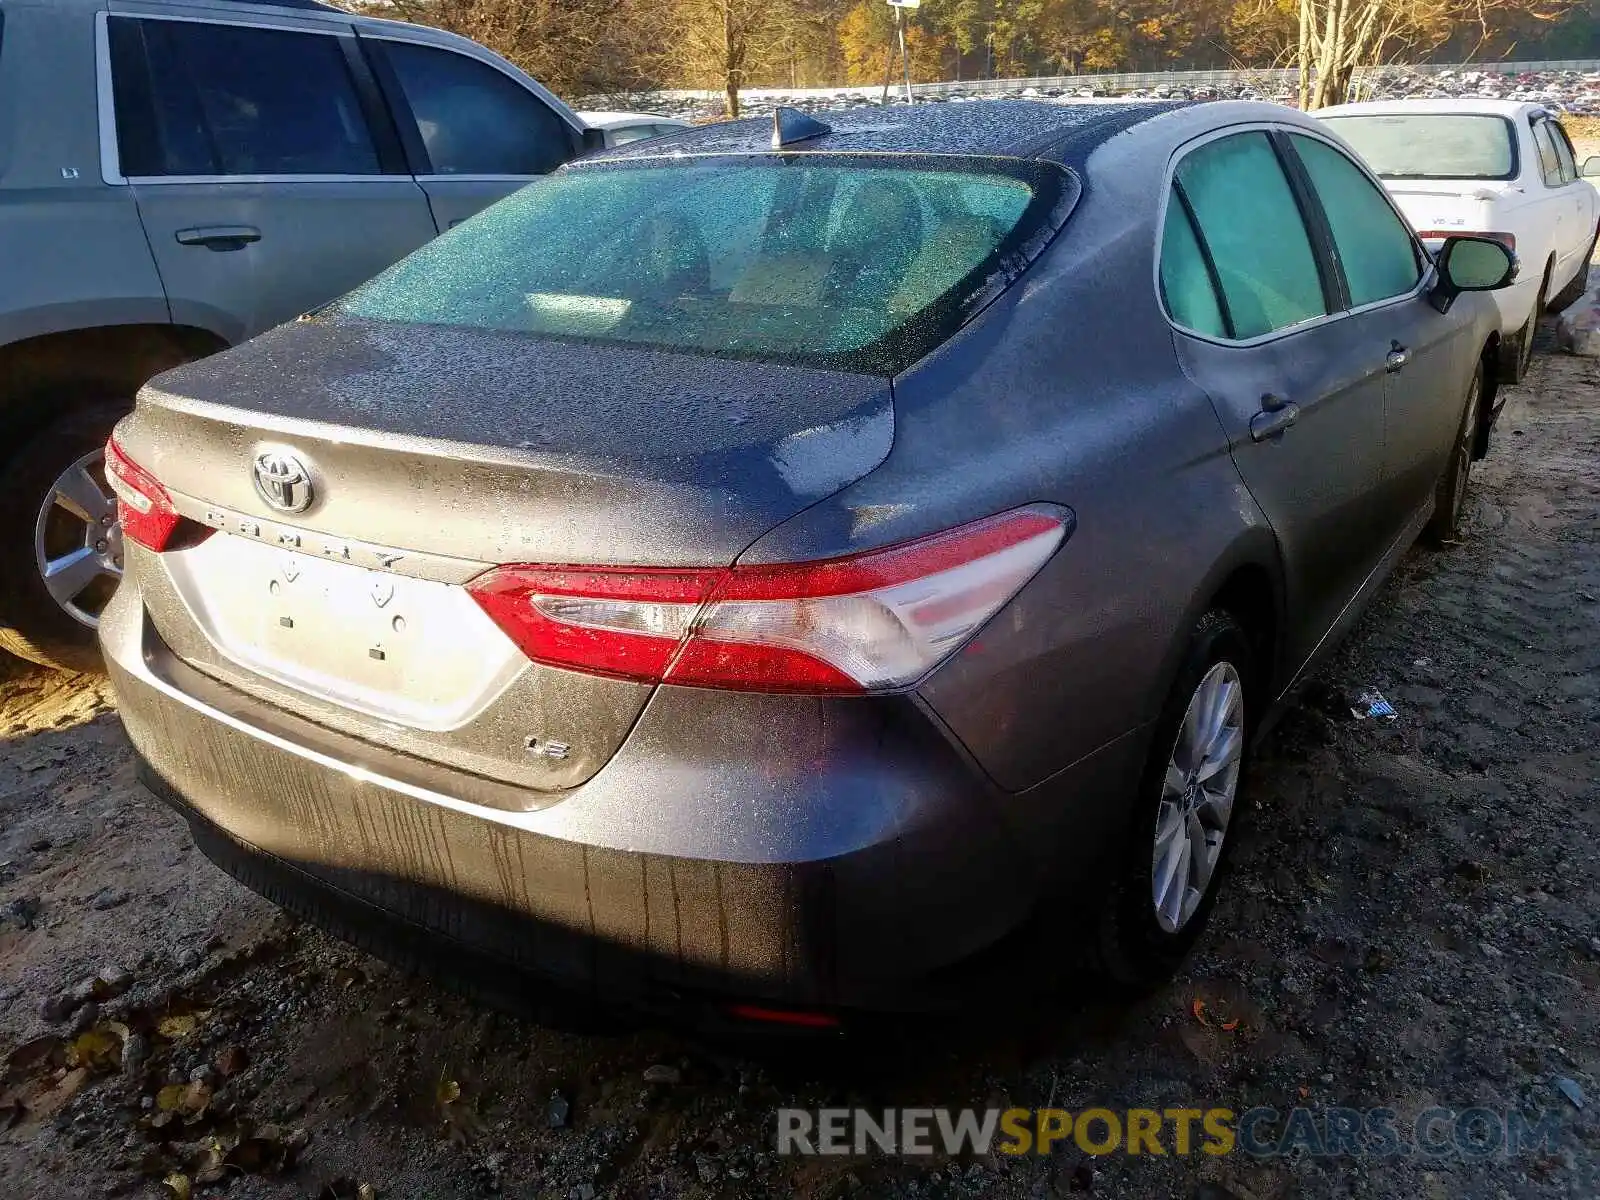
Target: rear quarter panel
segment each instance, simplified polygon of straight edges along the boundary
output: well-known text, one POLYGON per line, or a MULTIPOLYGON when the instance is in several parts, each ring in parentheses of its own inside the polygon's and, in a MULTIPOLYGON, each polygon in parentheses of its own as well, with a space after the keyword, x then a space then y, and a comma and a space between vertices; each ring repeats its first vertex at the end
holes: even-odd
POLYGON ((1275 569, 1275 543, 1229 457, 1226 438, 1207 397, 1182 375, 1154 287, 1154 221, 1167 158, 1157 126, 1170 119, 1179 130, 1202 119, 1174 113, 1107 142, 1088 162, 1084 200, 1054 244, 1013 289, 960 335, 895 381, 896 439, 888 461, 869 476, 756 543, 743 561, 803 560, 898 541, 1037 500, 1066 505, 1076 516, 1076 531, 1034 580, 978 636, 923 683, 919 692, 1001 788, 1019 792, 1150 722, 1158 711, 1190 622, 1232 564, 1250 560, 1275 569))

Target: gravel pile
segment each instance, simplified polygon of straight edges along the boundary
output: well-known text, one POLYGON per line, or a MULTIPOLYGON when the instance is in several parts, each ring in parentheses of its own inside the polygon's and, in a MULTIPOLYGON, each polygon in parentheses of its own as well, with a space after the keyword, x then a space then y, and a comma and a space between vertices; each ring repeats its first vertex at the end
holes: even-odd
MULTIPOLYGON (((1366 79, 1359 99, 1489 98, 1542 103, 1553 109, 1577 115, 1600 113, 1600 72, 1558 71, 1505 74, 1483 70, 1453 70, 1427 74, 1406 68, 1390 68, 1366 79)), ((1187 85, 1179 82, 1116 92, 1096 83, 1079 86, 1024 86, 998 91, 953 83, 936 91, 918 92, 918 102, 946 103, 986 99, 1035 99, 1068 102, 1105 98, 1139 98, 1200 101, 1224 99, 1262 100, 1294 104, 1295 83, 1279 72, 1264 72, 1228 85, 1187 85)), ((838 111, 879 104, 881 88, 810 89, 794 92, 760 89, 744 93, 745 115, 761 117, 781 105, 816 112, 838 111)), ((703 93, 663 92, 592 98, 578 102, 580 108, 614 107, 700 121, 721 117, 721 97, 707 98, 703 93)), ((903 91, 891 91, 891 102, 902 102, 903 91)))

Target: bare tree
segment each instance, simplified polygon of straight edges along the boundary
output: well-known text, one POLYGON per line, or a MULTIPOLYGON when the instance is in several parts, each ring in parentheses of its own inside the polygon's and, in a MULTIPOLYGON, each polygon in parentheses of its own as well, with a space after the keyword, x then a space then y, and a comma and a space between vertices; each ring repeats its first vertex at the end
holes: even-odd
POLYGON ((784 34, 790 23, 783 0, 675 0, 673 22, 677 38, 675 55, 682 65, 682 76, 720 87, 724 91, 726 116, 736 119, 741 113, 740 92, 753 74, 768 69, 786 45, 784 34))
POLYGON ((1301 107, 1312 110, 1346 101, 1357 70, 1405 58, 1416 61, 1461 35, 1463 29, 1479 30, 1474 44, 1468 48, 1469 57, 1482 51, 1498 29, 1524 21, 1551 22, 1573 7, 1574 0, 1299 0, 1298 57, 1301 107))

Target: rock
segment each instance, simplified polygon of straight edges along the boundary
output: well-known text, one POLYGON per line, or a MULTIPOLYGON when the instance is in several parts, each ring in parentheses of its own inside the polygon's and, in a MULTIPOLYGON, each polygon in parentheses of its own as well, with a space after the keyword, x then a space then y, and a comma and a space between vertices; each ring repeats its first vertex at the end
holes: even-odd
POLYGON ((191 948, 183 950, 178 956, 176 962, 178 967, 183 970, 192 969, 200 963, 202 956, 199 952, 191 948))
POLYGON ((133 973, 113 963, 101 968, 97 973, 93 986, 94 998, 104 1001, 119 997, 129 990, 134 980, 133 973))
POLYGON ((1557 323, 1556 338, 1558 348, 1569 354, 1591 357, 1600 357, 1600 293, 1591 291, 1583 296, 1581 300, 1561 315, 1557 323))
POLYGON ((560 1091, 554 1091, 551 1096, 548 1107, 548 1124, 551 1129, 562 1129, 567 1128, 570 1122, 570 1102, 564 1097, 560 1091))
POLYGON ((34 920, 40 912, 41 904, 38 896, 22 896, 11 901, 3 911, 3 918, 25 931, 34 929, 34 920))
POLYGON ((571 1188, 568 1194, 569 1200, 595 1200, 596 1190, 592 1184, 585 1183, 571 1188))
POLYGON ((84 999, 70 991, 53 994, 41 1004, 39 1012, 41 1019, 53 1023, 65 1021, 84 1003, 84 999))
POLYGON ((694 1160, 698 1177, 703 1184, 710 1185, 716 1182, 720 1174, 720 1166, 713 1157, 703 1151, 695 1153, 694 1160))
POLYGON ((118 907, 130 900, 130 895, 126 890, 108 887, 100 890, 92 895, 88 902, 91 908, 98 911, 104 911, 118 907))
POLYGON ((91 999, 82 1004, 78 1009, 72 1023, 72 1033, 77 1034, 87 1033, 99 1021, 101 1010, 99 1003, 91 999))
POLYGON ((1574 1080, 1564 1077, 1557 1077, 1553 1082, 1562 1095, 1577 1109, 1581 1111, 1585 1106, 1585 1098, 1581 1087, 1574 1080))
POLYGON ((670 1085, 678 1084, 682 1077, 679 1068, 666 1064, 655 1064, 646 1069, 643 1075, 644 1081, 648 1083, 670 1085))
POLYGON ((149 1058, 150 1044, 146 1035, 139 1033, 130 1033, 122 1047, 122 1068, 125 1074, 135 1074, 149 1058))

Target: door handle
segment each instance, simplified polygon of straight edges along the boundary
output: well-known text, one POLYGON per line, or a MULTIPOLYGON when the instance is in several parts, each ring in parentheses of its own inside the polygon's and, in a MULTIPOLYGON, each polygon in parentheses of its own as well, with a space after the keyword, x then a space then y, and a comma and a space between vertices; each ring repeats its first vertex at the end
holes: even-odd
POLYGON ((178 230, 175 235, 177 242, 183 245, 202 246, 217 252, 238 250, 248 244, 261 241, 260 230, 249 226, 217 226, 213 227, 201 227, 178 230))
POLYGON ((1285 431, 1297 422, 1299 413, 1299 407, 1292 402, 1271 393, 1262 397, 1262 410, 1252 417, 1249 426, 1252 440, 1258 442, 1280 439, 1285 431))
POLYGON ((1391 345, 1391 349, 1385 359, 1385 368, 1388 373, 1398 373, 1408 364, 1410 356, 1407 348, 1394 341, 1391 345))

